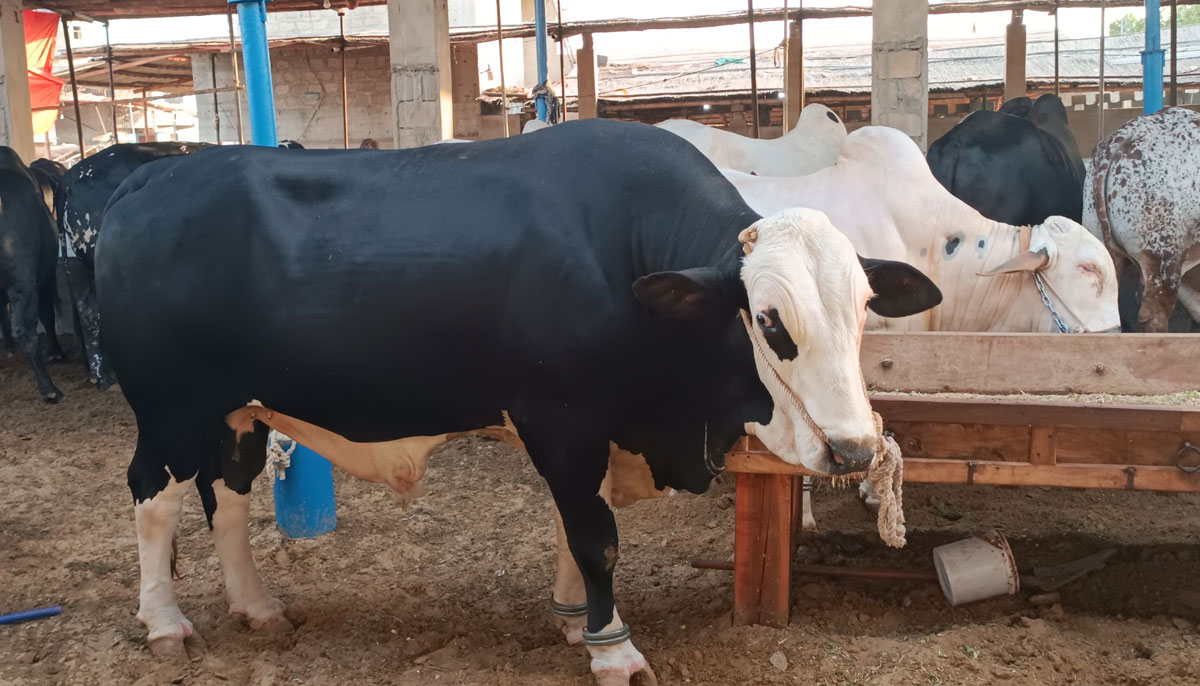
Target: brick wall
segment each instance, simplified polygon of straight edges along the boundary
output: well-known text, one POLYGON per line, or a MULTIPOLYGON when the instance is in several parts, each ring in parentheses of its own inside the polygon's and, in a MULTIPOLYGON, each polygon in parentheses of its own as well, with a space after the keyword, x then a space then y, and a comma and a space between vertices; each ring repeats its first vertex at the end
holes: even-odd
MULTIPOLYGON (((310 148, 341 148, 343 141, 340 55, 327 48, 290 48, 274 50, 271 54, 278 136, 280 140, 295 140, 310 148)), ((392 148, 392 134, 389 54, 386 47, 373 47, 347 52, 350 146, 356 148, 363 138, 374 138, 385 148, 392 148)), ((222 142, 236 141, 234 97, 232 92, 219 94, 218 107, 222 142)), ((200 141, 216 142, 216 129, 211 96, 197 96, 200 141)), ((197 88, 212 88, 212 72, 208 54, 192 57, 193 74, 197 88)), ((218 55, 216 59, 217 87, 233 85, 229 55, 218 55)), ((248 113, 243 99, 243 124, 246 141, 250 142, 248 113)))

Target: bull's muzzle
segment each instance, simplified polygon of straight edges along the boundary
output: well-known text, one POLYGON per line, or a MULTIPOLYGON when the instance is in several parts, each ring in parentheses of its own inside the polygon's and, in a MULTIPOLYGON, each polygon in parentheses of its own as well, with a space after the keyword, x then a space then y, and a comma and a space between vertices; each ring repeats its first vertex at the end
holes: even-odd
POLYGON ((838 439, 830 438, 829 444, 833 454, 832 474, 838 475, 864 471, 868 469, 874 458, 878 443, 876 436, 851 439, 838 439))

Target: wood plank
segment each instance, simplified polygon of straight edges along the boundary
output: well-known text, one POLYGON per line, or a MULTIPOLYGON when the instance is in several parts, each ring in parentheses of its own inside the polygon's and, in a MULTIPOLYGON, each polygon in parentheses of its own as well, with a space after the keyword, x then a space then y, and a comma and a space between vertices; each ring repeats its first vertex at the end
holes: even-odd
POLYGON ((1063 429, 1058 432, 1058 462, 1063 463, 1090 464, 1111 464, 1174 467, 1183 457, 1186 465, 1195 465, 1198 455, 1184 456, 1178 454, 1186 442, 1200 446, 1200 432, 1183 433, 1115 430, 1098 431, 1077 429, 1063 429))
POLYGON ((1115 428, 1149 431, 1184 431, 1200 429, 1200 407, 1112 404, 1090 404, 1071 402, 1006 400, 999 402, 994 399, 927 397, 884 394, 876 394, 871 397, 872 407, 883 416, 885 422, 917 422, 1028 426, 1053 426, 1062 428, 1105 429, 1115 428))
POLYGON ((1187 334, 1094 334, 1082 335, 938 332, 871 332, 864 334, 860 357, 868 387, 879 390, 927 393, 949 391, 988 394, 1034 394, 1099 393, 1138 395, 1168 394, 1200 389, 1200 366, 1193 363, 1200 354, 1200 338, 1187 334))
POLYGON ((1030 463, 1037 465, 1053 465, 1056 461, 1056 432, 1053 426, 1033 426, 1030 431, 1030 446, 1028 455, 1030 463))
POLYGON ((952 424, 925 422, 889 422, 885 423, 887 429, 893 431, 903 456, 942 459, 964 459, 1002 461, 1027 461, 1030 448, 1030 429, 1025 426, 1000 426, 977 424, 952 424))
MULTIPOLYGON (((1021 486, 1045 486, 1176 492, 1200 492, 1200 472, 1189 474, 1175 467, 1080 464, 1033 465, 1019 462, 972 461, 919 458, 905 458, 905 482, 1021 486)), ((785 463, 777 458, 759 453, 732 453, 727 456, 727 470, 740 474, 758 474, 813 475, 808 469, 785 463)))
POLYGON ((791 573, 791 552, 793 504, 792 477, 768 474, 739 474, 737 478, 735 513, 735 565, 733 622, 738 625, 751 624, 786 625, 788 620, 791 573))

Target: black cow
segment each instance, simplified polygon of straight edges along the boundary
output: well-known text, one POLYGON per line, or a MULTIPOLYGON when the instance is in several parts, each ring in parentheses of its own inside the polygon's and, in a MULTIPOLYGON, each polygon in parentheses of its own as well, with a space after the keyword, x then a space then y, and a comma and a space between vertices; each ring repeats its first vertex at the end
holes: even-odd
POLYGON ((200 143, 176 142, 152 142, 115 145, 98 152, 75 165, 60 179, 55 197, 56 214, 60 229, 66 237, 66 275, 78 322, 78 327, 90 382, 102 390, 111 386, 111 379, 101 347, 100 317, 95 297, 94 253, 108 202, 118 187, 134 170, 147 163, 161 158, 189 154, 208 145, 200 143))
MULTIPOLYGON (((11 328, 4 326, 5 347, 18 346, 28 359, 33 371, 39 393, 44 401, 54 404, 63 394, 54 384, 47 370, 39 345, 37 326, 39 318, 46 332, 50 357, 60 359, 65 357, 57 338, 54 312, 57 235, 38 182, 14 150, 6 146, 0 146, 0 314, 11 306, 11 328)), ((0 322, 7 323, 8 317, 0 316, 0 322)))
POLYGON ((155 652, 183 652, 196 638, 170 590, 170 545, 186 483, 194 480, 214 532, 233 613, 247 615, 252 627, 287 624, 280 604, 266 594, 248 553, 248 492, 265 459, 266 425, 280 427, 356 475, 387 467, 392 483, 418 480, 430 451, 450 434, 501 425, 506 412, 554 498, 587 591, 587 641, 597 676, 625 679, 647 666, 617 618, 611 582, 619 545, 613 513, 599 494, 611 444, 644 456, 657 485, 703 492, 749 421, 762 427, 758 435, 782 455, 829 474, 862 470, 878 445, 858 366, 858 335, 868 306, 891 317, 915 313, 941 301, 936 286, 907 264, 861 260, 820 212, 793 209, 762 220, 694 146, 668 132, 640 124, 589 120, 556 126, 536 136, 399 151, 285 151, 263 148, 221 148, 152 163, 135 171, 114 197, 98 247, 97 282, 111 361, 138 422, 138 444, 127 474, 135 502, 142 576, 140 616, 155 652))
POLYGON ((982 111, 972 113, 929 147, 927 159, 933 174, 945 188, 989 219, 1015 225, 1036 225, 1055 215, 1067 217, 1077 222, 1081 220, 1084 167, 1078 146, 1068 127, 1066 110, 1057 96, 1047 93, 1032 103, 1028 97, 1007 102, 998 112, 982 111))

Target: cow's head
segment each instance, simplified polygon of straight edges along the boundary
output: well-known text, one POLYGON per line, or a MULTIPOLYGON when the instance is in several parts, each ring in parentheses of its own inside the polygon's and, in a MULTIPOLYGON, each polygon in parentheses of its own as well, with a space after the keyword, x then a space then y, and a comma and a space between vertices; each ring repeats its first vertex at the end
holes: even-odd
POLYGON ((867 308, 887 317, 909 316, 939 304, 942 294, 930 280, 908 264, 859 258, 846 237, 836 230, 822 211, 796 208, 763 218, 741 233, 745 253, 738 276, 723 275, 714 268, 655 273, 638 280, 634 288, 637 297, 654 310, 672 317, 729 316, 728 302, 738 302, 739 325, 750 339, 758 378, 769 393, 774 407, 768 423, 746 423, 745 430, 758 436, 769 449, 786 461, 829 475, 865 470, 875 455, 877 435, 860 368, 859 349, 867 308))
MULTIPOLYGON (((1065 217, 1051 216, 1044 223, 1032 227, 1028 249, 987 272, 983 275, 1024 272, 1040 274, 1048 298, 1067 326, 1074 331, 1099 332, 1119 330, 1120 322, 1116 271, 1111 255, 1101 242, 1081 225, 1065 217)), ((1036 309, 1040 330, 1051 332, 1058 330, 1048 309, 1041 304, 1040 294, 1035 297, 1031 291, 1027 294, 1028 306, 1036 309)))

